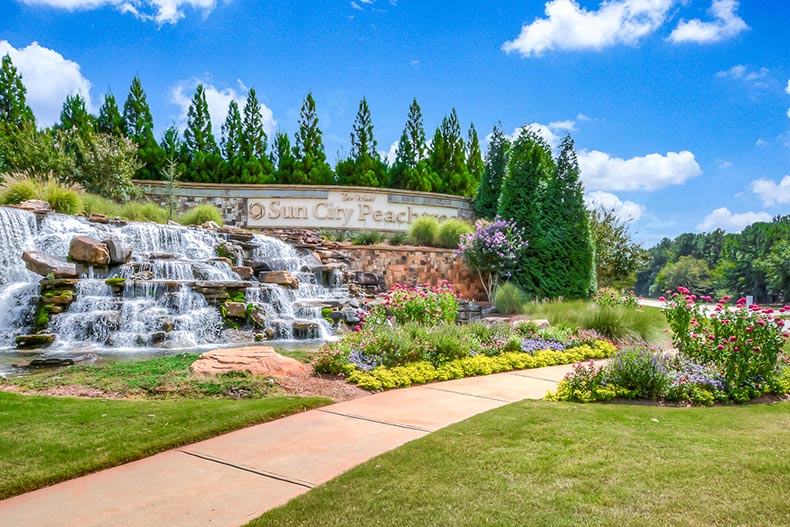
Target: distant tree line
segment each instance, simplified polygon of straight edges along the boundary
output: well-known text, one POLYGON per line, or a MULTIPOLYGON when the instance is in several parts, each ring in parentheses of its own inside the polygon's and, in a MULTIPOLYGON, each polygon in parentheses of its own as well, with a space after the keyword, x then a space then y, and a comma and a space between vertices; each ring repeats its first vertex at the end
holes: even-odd
POLYGON ((740 233, 726 233, 720 229, 707 233, 684 233, 671 240, 666 238, 647 251, 646 265, 637 273, 636 292, 641 295, 655 297, 679 286, 687 287, 697 294, 720 296, 726 294, 734 296, 753 296, 756 303, 790 303, 790 215, 775 217, 771 222, 757 222, 747 227, 740 233))

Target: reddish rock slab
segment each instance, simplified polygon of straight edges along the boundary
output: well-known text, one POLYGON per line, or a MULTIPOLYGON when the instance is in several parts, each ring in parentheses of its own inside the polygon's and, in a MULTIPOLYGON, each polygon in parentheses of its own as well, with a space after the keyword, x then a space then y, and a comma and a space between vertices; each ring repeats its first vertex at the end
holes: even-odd
POLYGON ((250 346, 248 347, 218 349, 203 353, 191 367, 192 373, 209 375, 237 371, 248 371, 255 375, 270 376, 290 376, 299 375, 305 372, 308 366, 294 359, 277 354, 271 346, 250 346))
POLYGON ((77 236, 71 240, 69 251, 69 256, 72 261, 81 262, 89 264, 103 266, 109 264, 111 260, 109 251, 106 244, 93 239, 87 236, 77 236))
POLYGON ((23 253, 22 258, 25 262, 26 268, 31 271, 45 277, 51 273, 56 278, 77 278, 77 272, 75 264, 66 261, 37 251, 27 251, 23 253))

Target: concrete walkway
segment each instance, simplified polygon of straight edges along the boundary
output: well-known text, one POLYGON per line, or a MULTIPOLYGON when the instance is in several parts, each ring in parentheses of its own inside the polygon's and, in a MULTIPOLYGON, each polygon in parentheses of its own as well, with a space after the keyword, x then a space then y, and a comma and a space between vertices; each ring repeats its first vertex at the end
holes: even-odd
POLYGON ((541 398, 562 379, 572 366, 558 366, 468 378, 385 392, 294 415, 165 452, 145 459, 65 482, 0 502, 0 525, 6 527, 91 526, 238 526, 371 458, 439 429, 472 416, 522 399, 541 398))

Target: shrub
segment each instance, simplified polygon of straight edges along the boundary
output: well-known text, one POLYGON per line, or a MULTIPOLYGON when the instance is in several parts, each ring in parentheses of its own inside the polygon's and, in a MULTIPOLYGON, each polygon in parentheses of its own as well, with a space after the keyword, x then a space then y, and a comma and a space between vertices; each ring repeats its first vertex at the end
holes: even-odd
POLYGON ((656 353, 646 349, 631 348, 622 350, 617 353, 607 368, 607 379, 613 384, 633 392, 634 397, 646 399, 659 399, 665 395, 670 383, 670 376, 666 366, 656 353))
POLYGON ((327 241, 342 242, 349 240, 349 232, 341 229, 321 229, 320 234, 323 239, 327 241))
POLYGON ((390 245, 397 246, 404 245, 409 242, 408 235, 403 232, 396 232, 398 233, 393 233, 389 235, 387 241, 390 245))
POLYGON ((638 307, 638 298, 633 291, 620 291, 613 288, 601 288, 595 293, 591 293, 591 298, 599 305, 610 307, 617 306, 638 307))
POLYGON ((200 225, 209 221, 212 221, 221 226, 224 224, 224 219, 218 208, 210 204, 201 204, 184 212, 178 219, 177 221, 183 225, 200 225))
POLYGON ((6 182, 6 187, 3 191, 2 196, 2 202, 5 204, 17 204, 28 200, 37 198, 39 194, 39 190, 34 182, 30 180, 12 180, 6 182))
POLYGON ((458 218, 449 218, 439 224, 435 242, 438 247, 457 249, 462 235, 471 233, 474 229, 469 223, 458 218))
POLYGON ((365 327, 380 325, 386 322, 391 321, 400 325, 410 322, 426 325, 449 324, 455 322, 458 314, 458 299, 453 290, 452 284, 443 281, 433 287, 423 283, 415 287, 397 284, 384 294, 382 303, 371 311, 365 322, 365 327))
POLYGON ((373 230, 367 231, 360 231, 353 234, 351 238, 352 244, 357 245, 374 245, 382 243, 385 239, 385 235, 379 231, 373 230))
POLYGON ((83 212, 84 204, 81 196, 79 192, 71 188, 64 187, 53 180, 48 180, 43 188, 45 199, 56 212, 75 215, 83 212))
POLYGON ((497 287, 494 297, 494 303, 498 312, 502 314, 512 314, 520 312, 522 307, 526 300, 526 295, 515 283, 507 282, 497 287))
POLYGON ((408 231, 408 236, 416 245, 427 246, 433 246, 436 242, 439 224, 437 219, 432 216, 420 216, 414 220, 408 231))

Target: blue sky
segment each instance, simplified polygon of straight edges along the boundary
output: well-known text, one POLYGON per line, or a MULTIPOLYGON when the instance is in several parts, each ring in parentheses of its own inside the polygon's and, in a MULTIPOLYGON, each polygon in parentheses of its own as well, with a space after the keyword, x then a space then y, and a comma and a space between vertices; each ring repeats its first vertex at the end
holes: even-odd
POLYGON ((454 106, 465 128, 472 121, 484 137, 498 120, 510 134, 526 124, 538 128, 552 143, 569 130, 576 141, 588 198, 633 218, 634 237, 648 247, 665 236, 723 228, 734 233, 752 222, 790 213, 790 3, 785 0, 583 0, 455 2, 392 0, 315 0, 266 2, 245 0, 4 0, 0 4, 0 54, 9 53, 24 77, 30 103, 41 125, 54 123, 66 94, 80 92, 96 111, 105 92, 112 91, 122 104, 135 73, 141 77, 159 134, 168 126, 185 122, 186 107, 198 81, 206 85, 214 126, 218 130, 231 98, 244 99, 248 87, 255 87, 270 130, 294 132, 302 99, 311 90, 317 102, 328 158, 332 161, 348 152, 351 127, 360 97, 368 97, 380 151, 387 152, 400 135, 412 97, 422 105, 428 136, 454 106))

